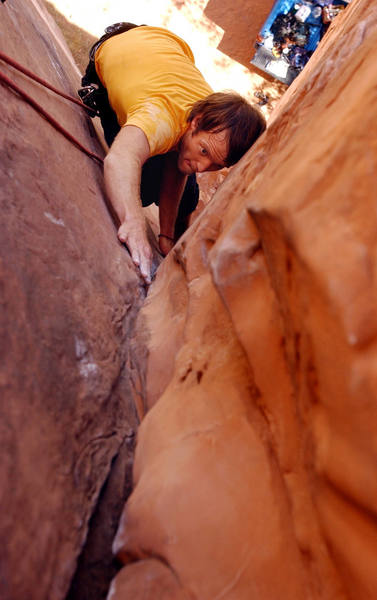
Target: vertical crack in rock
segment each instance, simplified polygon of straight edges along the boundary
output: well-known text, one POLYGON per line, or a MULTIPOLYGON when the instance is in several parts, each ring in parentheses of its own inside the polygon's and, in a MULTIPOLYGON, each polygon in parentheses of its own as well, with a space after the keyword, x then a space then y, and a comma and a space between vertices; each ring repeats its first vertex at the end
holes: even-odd
MULTIPOLYGON (((376 596, 376 366, 377 362, 376 259, 377 220, 375 211, 377 10, 368 0, 353 0, 301 75, 292 84, 264 137, 230 174, 202 214, 164 262, 133 327, 143 296, 140 280, 126 252, 120 246, 103 199, 99 167, 77 153, 42 120, 35 127, 35 115, 3 87, 2 119, 1 210, 6 226, 0 229, 2 309, 0 313, 0 391, 4 396, 0 443, 5 459, 0 472, 2 557, 0 585, 6 600, 103 600, 110 586, 111 600, 247 600, 251 598, 305 600, 374 600, 376 596), (125 567, 113 559, 112 548, 125 567), (136 484, 131 492, 131 469, 136 484)), ((9 53, 45 73, 51 81, 75 89, 77 77, 67 56, 61 57, 45 22, 34 26, 36 1, 8 0, 1 8, 9 53)), ((93 144, 76 109, 59 103, 60 120, 93 144)), ((56 101, 29 83, 22 83, 53 110, 56 101)))
POLYGON ((87 538, 78 561, 77 568, 65 600, 101 600, 106 598, 111 581, 118 571, 121 565, 114 558, 112 552, 112 545, 124 504, 132 490, 132 470, 135 441, 135 432, 130 431, 121 446, 118 453, 112 462, 108 477, 100 493, 96 506, 89 523, 87 538))

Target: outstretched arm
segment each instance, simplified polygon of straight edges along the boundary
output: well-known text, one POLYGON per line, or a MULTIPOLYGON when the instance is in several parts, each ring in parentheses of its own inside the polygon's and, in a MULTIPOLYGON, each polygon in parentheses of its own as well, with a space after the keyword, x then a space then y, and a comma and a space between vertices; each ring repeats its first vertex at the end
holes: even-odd
POLYGON ((141 204, 140 193, 141 170, 144 163, 149 157, 150 153, 149 143, 143 131, 136 126, 126 125, 120 131, 116 137, 104 162, 104 175, 107 194, 120 220, 120 226, 118 230, 118 238, 127 245, 133 261, 140 269, 142 275, 149 284, 151 280, 152 251, 147 238, 146 223, 141 204))
POLYGON ((164 169, 160 192, 159 205, 160 235, 159 242, 160 250, 164 256, 170 251, 174 244, 173 240, 174 238, 175 224, 179 205, 187 179, 187 176, 181 173, 177 167, 177 152, 171 152, 165 155, 164 169))

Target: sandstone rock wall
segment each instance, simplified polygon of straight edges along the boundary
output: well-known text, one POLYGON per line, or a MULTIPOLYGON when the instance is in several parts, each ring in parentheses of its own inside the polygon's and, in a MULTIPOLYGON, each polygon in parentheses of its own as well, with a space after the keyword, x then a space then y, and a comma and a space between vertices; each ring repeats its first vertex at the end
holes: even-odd
MULTIPOLYGON (((59 600, 66 597, 76 565, 102 486, 110 476, 112 462, 122 448, 121 468, 111 500, 114 510, 108 519, 93 558, 92 584, 106 561, 111 562, 110 546, 116 524, 114 516, 123 504, 129 481, 132 446, 138 422, 133 396, 137 381, 129 357, 129 338, 136 312, 144 297, 144 289, 127 253, 116 240, 116 230, 104 201, 101 167, 78 150, 11 90, 0 84, 0 203, 1 209, 0 256, 0 465, 0 597, 5 600, 59 600), (108 546, 104 554, 103 544, 106 537, 108 546)), ((76 95, 79 75, 57 28, 37 0, 10 0, 0 4, 0 49, 66 93, 76 95)), ((0 70, 16 82, 84 144, 97 153, 102 151, 89 131, 89 120, 81 109, 56 96, 0 61, 0 70)), ((82 600, 95 597, 89 584, 86 593, 76 594, 82 600)))
POLYGON ((375 197, 377 157, 377 6, 367 0, 354 0, 342 16, 338 17, 313 59, 285 95, 262 139, 229 175, 205 211, 164 262, 139 317, 138 331, 149 352, 146 385, 146 405, 149 410, 139 430, 134 477, 135 488, 127 503, 114 544, 114 551, 126 565, 112 584, 110 600, 192 598, 203 600, 371 600, 377 597, 376 380, 377 366, 376 259, 377 221, 375 197))

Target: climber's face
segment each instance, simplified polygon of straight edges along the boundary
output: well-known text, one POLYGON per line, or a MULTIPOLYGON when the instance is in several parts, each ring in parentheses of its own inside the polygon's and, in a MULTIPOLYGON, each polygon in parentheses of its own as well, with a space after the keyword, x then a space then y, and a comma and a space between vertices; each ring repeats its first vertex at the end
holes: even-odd
POLYGON ((228 151, 228 131, 225 130, 219 133, 214 133, 202 130, 196 131, 198 122, 200 116, 196 116, 190 123, 188 129, 182 138, 180 143, 178 159, 178 169, 184 174, 189 175, 206 171, 213 171, 221 169, 226 166, 225 162, 228 151))

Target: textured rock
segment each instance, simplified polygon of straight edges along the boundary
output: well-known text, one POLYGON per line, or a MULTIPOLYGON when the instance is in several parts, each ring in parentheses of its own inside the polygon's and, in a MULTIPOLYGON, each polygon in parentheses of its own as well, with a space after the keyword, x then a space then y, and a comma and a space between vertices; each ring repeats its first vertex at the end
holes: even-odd
MULTIPOLYGON (((0 199, 1 204, 0 259, 1 296, 0 301, 0 394, 2 406, 0 417, 0 538, 0 597, 5 600, 59 600, 67 593, 99 494, 121 445, 126 445, 125 463, 132 461, 132 442, 138 423, 133 397, 138 381, 129 358, 129 338, 136 312, 144 297, 142 283, 125 250, 117 241, 115 227, 104 201, 101 167, 71 144, 16 94, 1 84, 0 199)), ((12 0, 0 5, 0 46, 3 51, 66 93, 75 95, 80 76, 55 25, 37 0, 12 0)), ((0 69, 15 81, 83 143, 97 153, 102 151, 90 133, 85 111, 51 93, 1 62, 0 69)), ((125 497, 123 488, 116 497, 120 507, 125 497)))
MULTIPOLYGON (((272 117, 268 130, 250 153, 233 169, 211 202, 164 263, 139 316, 138 332, 149 353, 145 389, 146 416, 139 430, 134 473, 135 488, 126 505, 113 550, 126 565, 118 579, 134 581, 138 560, 145 577, 154 576, 156 556, 171 572, 172 590, 179 582, 179 593, 199 600, 275 600, 281 598, 304 600, 371 600, 377 597, 376 403, 377 326, 375 177, 377 158, 376 66, 377 62, 377 7, 366 0, 356 0, 339 16, 306 69, 292 85, 272 117)), ((159 598, 140 584, 131 595, 121 585, 113 587, 110 600, 159 598)))
POLYGON ((140 561, 132 565, 127 570, 122 570, 112 583, 109 593, 110 597, 115 595, 131 599, 138 597, 155 598, 159 600, 187 600, 186 594, 180 589, 180 585, 175 576, 162 562, 156 559, 150 559, 146 561, 140 561))

